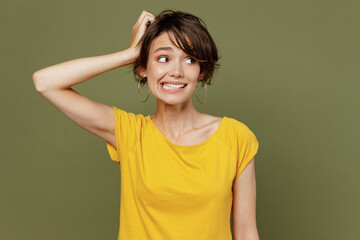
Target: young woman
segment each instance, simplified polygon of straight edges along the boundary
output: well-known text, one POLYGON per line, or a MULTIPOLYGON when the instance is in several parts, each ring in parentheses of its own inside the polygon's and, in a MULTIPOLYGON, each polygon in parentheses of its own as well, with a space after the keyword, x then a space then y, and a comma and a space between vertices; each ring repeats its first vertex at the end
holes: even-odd
POLYGON ((76 59, 45 68, 34 73, 33 78, 36 90, 75 123, 105 140, 110 157, 121 165, 121 196, 120 223, 118 239, 127 240, 195 240, 204 240, 259 239, 256 223, 256 187, 254 163, 259 144, 254 134, 245 124, 231 117, 218 117, 199 112, 194 107, 192 97, 194 92, 199 102, 203 103, 196 94, 196 84, 210 85, 214 70, 218 65, 218 56, 216 46, 201 19, 193 15, 178 11, 165 10, 155 17, 147 11, 142 12, 132 30, 130 46, 126 50, 102 56, 76 59), (71 87, 107 71, 132 64, 138 85, 138 91, 145 83, 157 101, 156 114, 146 116, 92 101, 76 92, 71 87), (233 214, 233 237, 231 231, 230 222, 231 210, 233 214))

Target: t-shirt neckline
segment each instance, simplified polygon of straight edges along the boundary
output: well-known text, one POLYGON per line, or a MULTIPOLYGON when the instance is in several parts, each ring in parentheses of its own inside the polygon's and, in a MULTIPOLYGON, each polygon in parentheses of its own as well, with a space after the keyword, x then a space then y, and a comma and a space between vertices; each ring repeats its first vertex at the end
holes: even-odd
POLYGON ((227 116, 223 116, 221 121, 219 125, 213 134, 208 138, 202 142, 197 144, 189 145, 183 145, 177 144, 169 140, 156 126, 149 115, 146 117, 150 123, 151 125, 160 137, 165 140, 168 144, 178 148, 183 148, 185 149, 198 147, 203 145, 211 141, 218 133, 222 128, 224 124, 226 117, 227 116))

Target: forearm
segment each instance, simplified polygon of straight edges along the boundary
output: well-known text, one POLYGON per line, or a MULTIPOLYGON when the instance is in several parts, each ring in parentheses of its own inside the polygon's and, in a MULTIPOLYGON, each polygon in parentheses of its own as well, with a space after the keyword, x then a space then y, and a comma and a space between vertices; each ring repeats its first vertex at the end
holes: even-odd
POLYGON ((136 54, 133 49, 130 48, 123 51, 100 56, 80 58, 68 61, 44 68, 37 71, 33 74, 33 80, 37 91, 41 92, 54 89, 67 89, 75 85, 108 71, 130 64, 134 61, 136 54))

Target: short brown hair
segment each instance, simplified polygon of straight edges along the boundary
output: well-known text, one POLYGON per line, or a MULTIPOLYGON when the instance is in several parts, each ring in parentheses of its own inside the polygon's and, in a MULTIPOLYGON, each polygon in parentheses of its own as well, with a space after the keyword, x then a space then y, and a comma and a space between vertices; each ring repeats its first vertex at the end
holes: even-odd
POLYGON ((211 79, 215 69, 219 68, 220 64, 216 62, 219 60, 217 48, 207 29, 206 24, 200 18, 188 13, 170 10, 163 10, 148 27, 142 38, 138 44, 141 44, 139 55, 132 65, 134 75, 136 79, 143 86, 147 81, 141 77, 138 72, 139 68, 146 69, 150 47, 153 40, 165 31, 167 34, 172 33, 176 41, 175 44, 170 35, 169 37, 173 44, 179 47, 190 56, 199 62, 200 66, 200 72, 204 74, 202 80, 202 85, 206 84, 211 85, 211 79), (190 41, 190 46, 188 41, 190 41))

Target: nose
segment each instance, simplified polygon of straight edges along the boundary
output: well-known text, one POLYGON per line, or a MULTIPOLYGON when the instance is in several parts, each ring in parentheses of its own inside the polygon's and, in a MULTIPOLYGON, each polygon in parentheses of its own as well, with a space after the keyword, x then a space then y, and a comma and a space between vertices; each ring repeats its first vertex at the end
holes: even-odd
POLYGON ((183 77, 183 67, 180 61, 181 60, 176 60, 178 61, 173 61, 172 64, 171 68, 170 73, 171 76, 177 78, 183 77))

